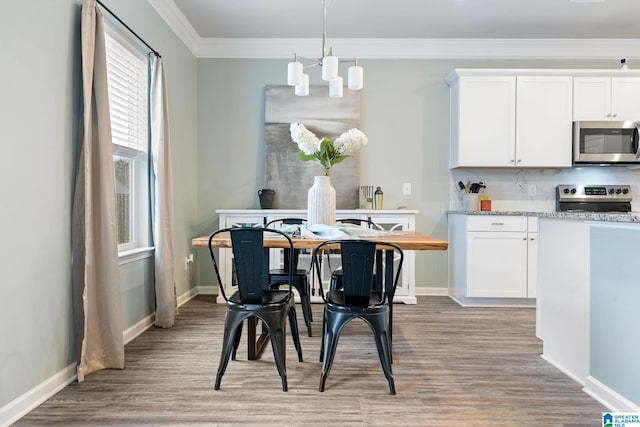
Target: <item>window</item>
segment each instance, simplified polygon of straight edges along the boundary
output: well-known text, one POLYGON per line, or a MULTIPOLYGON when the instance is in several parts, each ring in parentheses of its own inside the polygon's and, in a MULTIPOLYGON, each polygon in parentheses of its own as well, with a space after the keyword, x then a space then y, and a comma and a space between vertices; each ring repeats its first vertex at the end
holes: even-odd
POLYGON ((112 135, 118 229, 118 249, 120 254, 149 247, 148 145, 148 61, 145 53, 141 52, 115 31, 108 31, 106 37, 107 75, 112 135))

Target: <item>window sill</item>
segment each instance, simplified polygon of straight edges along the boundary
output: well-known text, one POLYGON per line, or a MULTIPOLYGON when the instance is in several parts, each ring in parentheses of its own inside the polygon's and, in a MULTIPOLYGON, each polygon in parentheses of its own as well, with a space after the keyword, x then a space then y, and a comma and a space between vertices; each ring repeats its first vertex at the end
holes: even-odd
POLYGON ((119 265, 122 265, 134 262, 153 257, 155 249, 154 247, 145 247, 129 250, 123 251, 118 254, 119 261, 119 265))

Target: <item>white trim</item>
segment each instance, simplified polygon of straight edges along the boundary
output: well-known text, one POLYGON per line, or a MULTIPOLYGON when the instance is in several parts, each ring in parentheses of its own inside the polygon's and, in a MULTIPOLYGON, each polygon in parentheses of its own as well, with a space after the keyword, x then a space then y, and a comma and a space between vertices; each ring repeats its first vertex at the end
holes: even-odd
MULTIPOLYGON (((640 58, 640 40, 636 39, 395 39, 331 38, 331 44, 338 57, 356 57, 360 59, 417 59, 462 58, 579 59, 640 58)), ((292 58, 295 53, 303 56, 318 57, 321 51, 321 38, 271 38, 267 39, 247 38, 201 38, 173 0, 147 0, 178 37, 197 58, 292 58)))
MULTIPOLYGON (((360 59, 451 59, 461 58, 496 59, 502 58, 511 59, 576 59, 629 58, 640 57, 640 40, 614 39, 609 40, 591 39, 568 39, 564 40, 544 39, 354 39, 339 38, 332 40, 332 46, 338 57, 356 57, 360 59)), ((316 57, 320 53, 321 39, 253 39, 247 38, 227 39, 199 38, 195 49, 197 58, 292 58, 295 53, 304 56, 316 57)))
POLYGON ((176 5, 173 0, 147 0, 160 16, 191 51, 198 58, 197 46, 201 43, 201 38, 179 8, 176 5))
POLYGON ((122 265, 153 257, 155 247, 145 247, 143 248, 138 248, 121 252, 118 254, 119 260, 119 265, 122 265))
POLYGON ((197 286, 196 288, 192 288, 188 290, 188 291, 177 297, 177 306, 179 307, 186 303, 192 299, 199 294, 197 286))
POLYGON ((145 318, 144 318, 132 326, 123 331, 123 336, 124 344, 126 345, 136 338, 148 329, 154 324, 155 318, 155 312, 145 318))
POLYGON ((585 384, 583 380, 582 380, 577 376, 568 370, 566 369, 561 365, 557 363, 544 354, 541 354, 540 357, 548 363, 550 364, 559 370, 564 374, 574 381, 580 385, 584 387, 585 384))
POLYGON ((640 407, 619 394, 591 376, 587 376, 583 390, 587 394, 605 406, 611 411, 615 412, 632 413, 640 413, 640 407))
POLYGON ((414 288, 416 296, 448 296, 448 287, 419 287, 417 286, 414 288))
POLYGON ((58 392, 63 389, 77 378, 77 363, 73 363, 65 368, 7 404, 0 409, 0 427, 8 426, 14 423, 58 392))

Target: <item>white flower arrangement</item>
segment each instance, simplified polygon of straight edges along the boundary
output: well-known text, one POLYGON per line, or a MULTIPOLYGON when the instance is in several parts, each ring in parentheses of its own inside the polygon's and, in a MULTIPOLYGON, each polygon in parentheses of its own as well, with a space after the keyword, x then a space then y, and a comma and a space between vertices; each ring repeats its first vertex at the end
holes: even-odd
POLYGON ((291 138, 298 146, 299 152, 296 154, 301 161, 313 161, 325 169, 325 175, 329 175, 330 169, 333 165, 341 162, 368 142, 367 136, 360 130, 353 128, 336 138, 335 142, 326 137, 321 140, 312 132, 308 130, 305 126, 299 123, 291 123, 290 128, 291 138))

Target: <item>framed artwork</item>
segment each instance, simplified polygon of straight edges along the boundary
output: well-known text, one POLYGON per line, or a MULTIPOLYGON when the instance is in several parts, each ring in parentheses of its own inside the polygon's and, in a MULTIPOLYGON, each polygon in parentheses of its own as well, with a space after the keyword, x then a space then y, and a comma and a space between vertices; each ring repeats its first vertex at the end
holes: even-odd
MULTIPOLYGON (((265 86, 265 172, 264 187, 275 190, 274 208, 283 209, 307 209, 307 190, 313 185, 313 176, 324 175, 324 170, 313 162, 302 162, 297 157, 298 146, 290 139, 290 124, 294 122, 301 123, 320 138, 327 137, 334 139, 351 128, 360 128, 360 91, 345 90, 343 98, 329 98, 327 86, 311 86, 309 95, 304 97, 295 96, 292 86, 265 86)), ((336 209, 354 209, 358 207, 359 165, 359 150, 351 157, 331 168, 331 180, 336 192, 336 209)))

